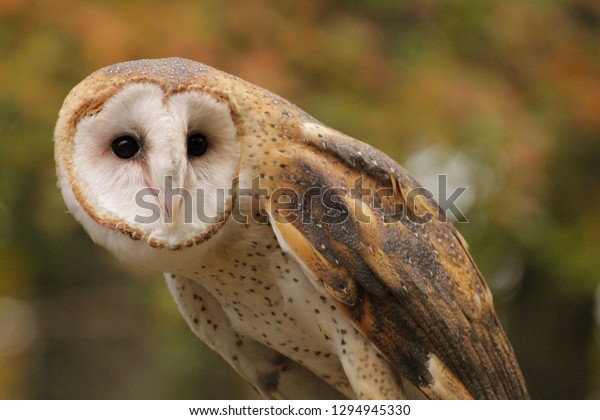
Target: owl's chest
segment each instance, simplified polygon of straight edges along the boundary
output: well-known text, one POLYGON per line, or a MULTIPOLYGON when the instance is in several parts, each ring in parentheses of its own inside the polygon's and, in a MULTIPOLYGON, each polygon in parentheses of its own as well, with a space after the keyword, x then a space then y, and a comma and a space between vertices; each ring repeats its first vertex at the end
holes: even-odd
POLYGON ((266 224, 240 225, 229 228, 220 239, 219 245, 200 259, 193 272, 184 274, 197 281, 217 299, 230 319, 232 327, 242 334, 250 337, 285 354, 308 353, 321 355, 329 353, 330 349, 328 332, 335 328, 337 309, 324 293, 316 288, 303 273, 297 263, 282 250, 270 226, 266 224))

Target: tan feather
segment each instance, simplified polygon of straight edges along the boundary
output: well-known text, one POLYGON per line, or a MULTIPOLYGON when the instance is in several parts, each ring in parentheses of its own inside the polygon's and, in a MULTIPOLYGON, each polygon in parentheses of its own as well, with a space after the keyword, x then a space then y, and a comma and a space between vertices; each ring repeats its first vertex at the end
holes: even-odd
POLYGON ((511 347, 494 311, 490 292, 467 250, 466 243, 452 225, 445 220, 437 205, 405 171, 402 167, 385 155, 369 146, 329 129, 311 123, 308 130, 301 129, 294 137, 303 140, 294 146, 303 149, 286 162, 286 171, 281 173, 280 186, 294 189, 299 196, 295 211, 279 212, 276 204, 270 210, 279 232, 298 258, 326 288, 366 337, 372 341, 391 364, 429 398, 528 398, 525 385, 511 347), (301 201, 309 188, 338 192, 340 197, 324 206, 301 201), (355 191, 356 179, 368 194, 360 196, 355 191), (412 198, 411 191, 421 192, 412 198))

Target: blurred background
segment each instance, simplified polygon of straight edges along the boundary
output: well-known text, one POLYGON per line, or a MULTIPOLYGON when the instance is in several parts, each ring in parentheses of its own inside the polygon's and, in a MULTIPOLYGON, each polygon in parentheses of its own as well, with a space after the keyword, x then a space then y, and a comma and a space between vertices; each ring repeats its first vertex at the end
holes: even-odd
POLYGON ((422 183, 436 192, 436 174, 448 174, 449 192, 458 185, 469 188, 457 203, 469 222, 457 224, 494 293, 496 305, 521 365, 533 398, 600 398, 600 2, 595 0, 467 1, 416 0, 412 1, 347 0, 257 1, 154 1, 0 0, 0 398, 230 399, 256 397, 232 370, 193 336, 177 312, 161 275, 120 263, 94 244, 69 214, 56 187, 52 141, 53 127, 64 97, 73 86, 98 67, 132 59, 177 56, 191 58, 235 74, 291 100, 328 125, 378 147, 407 167, 422 183))

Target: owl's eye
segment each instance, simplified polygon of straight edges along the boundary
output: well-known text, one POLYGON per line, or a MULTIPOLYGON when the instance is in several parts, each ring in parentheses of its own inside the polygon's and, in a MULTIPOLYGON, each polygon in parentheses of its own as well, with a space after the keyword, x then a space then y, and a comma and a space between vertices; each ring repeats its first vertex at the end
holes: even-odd
POLYGON ((114 154, 118 157, 122 159, 129 159, 133 157, 138 153, 140 149, 140 145, 137 139, 131 136, 126 135, 118 137, 112 141, 111 148, 114 154))
POLYGON ((207 150, 208 146, 208 142, 206 136, 200 133, 193 133, 188 135, 187 140, 187 150, 189 155, 194 157, 198 157, 204 154, 207 150))

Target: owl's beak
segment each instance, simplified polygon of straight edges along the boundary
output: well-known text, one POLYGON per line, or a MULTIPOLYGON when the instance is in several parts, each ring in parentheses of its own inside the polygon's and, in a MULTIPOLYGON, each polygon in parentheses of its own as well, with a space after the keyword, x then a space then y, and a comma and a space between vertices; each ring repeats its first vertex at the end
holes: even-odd
POLYGON ((175 162, 170 162, 170 166, 159 168, 151 173, 146 173, 146 184, 150 186, 153 190, 157 192, 156 197, 158 206, 162 212, 161 219, 163 224, 174 226, 181 220, 181 213, 185 210, 191 209, 191 204, 192 197, 190 192, 186 189, 185 180, 185 163, 175 162))
POLYGON ((163 183, 164 206, 165 216, 164 221, 171 224, 176 226, 180 219, 182 210, 186 210, 191 204, 191 194, 185 187, 185 169, 182 164, 181 166, 171 173, 174 175, 165 175, 163 183), (189 200, 189 204, 185 202, 189 200))
POLYGON ((170 200, 165 203, 165 215, 168 224, 170 220, 170 222, 175 225, 177 224, 180 216, 182 205, 185 201, 185 197, 181 195, 173 195, 170 200))

